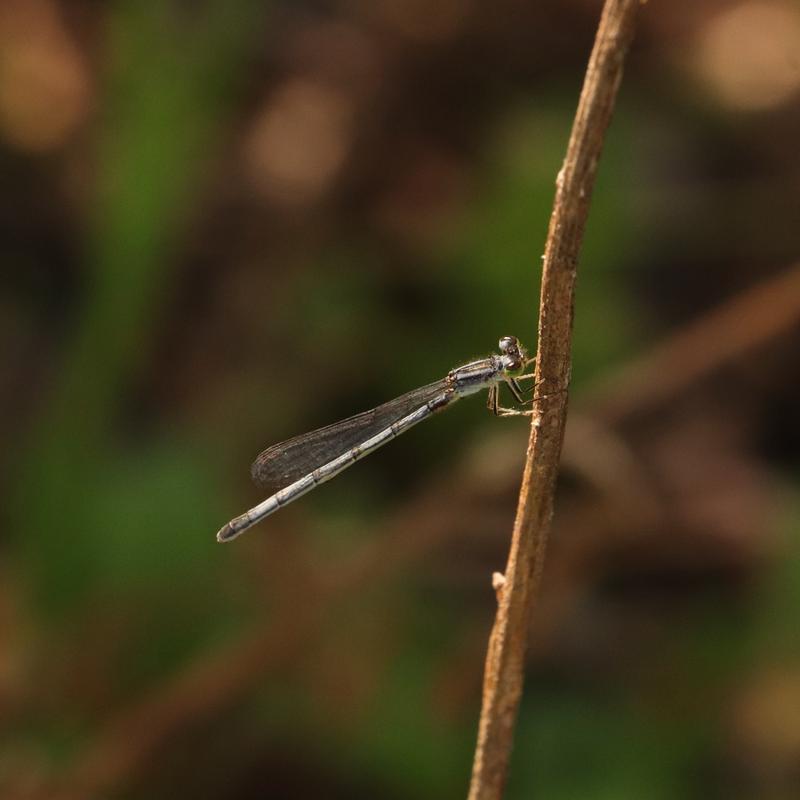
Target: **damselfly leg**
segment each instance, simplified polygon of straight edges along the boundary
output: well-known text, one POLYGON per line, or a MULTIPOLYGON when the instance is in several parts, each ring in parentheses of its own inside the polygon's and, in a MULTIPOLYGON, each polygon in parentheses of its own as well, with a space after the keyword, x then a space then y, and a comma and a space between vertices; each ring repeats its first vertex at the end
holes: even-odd
MULTIPOLYGON (((499 405, 500 383, 489 386, 487 401, 487 406, 492 413, 496 416, 529 416, 533 413, 531 409, 525 410, 521 410, 517 408, 506 408, 499 405)), ((508 377, 505 382, 517 403, 521 405, 532 403, 535 397, 526 400, 524 396, 524 391, 518 382, 519 379, 508 377)))

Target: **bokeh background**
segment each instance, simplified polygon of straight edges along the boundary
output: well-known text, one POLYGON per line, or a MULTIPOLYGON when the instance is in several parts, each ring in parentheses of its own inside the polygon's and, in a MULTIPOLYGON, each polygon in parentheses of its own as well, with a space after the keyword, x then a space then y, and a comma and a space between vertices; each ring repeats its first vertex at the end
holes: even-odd
MULTIPOLYGON (((0 9, 0 734, 0 795, 4 798, 456 798, 465 796, 476 731, 485 648, 495 608, 490 574, 504 567, 527 433, 524 420, 495 420, 476 399, 422 426, 227 547, 213 540, 219 526, 262 498, 248 476, 249 461, 268 444, 373 406, 489 351, 509 332, 534 347, 540 260, 554 189, 599 12, 600 2, 353 0, 146 2, 4 0, 0 9)), ((555 526, 534 624, 508 798, 794 798, 800 796, 800 45, 800 7, 792 0, 680 1, 645 6, 600 170, 579 271, 573 387, 555 526)))

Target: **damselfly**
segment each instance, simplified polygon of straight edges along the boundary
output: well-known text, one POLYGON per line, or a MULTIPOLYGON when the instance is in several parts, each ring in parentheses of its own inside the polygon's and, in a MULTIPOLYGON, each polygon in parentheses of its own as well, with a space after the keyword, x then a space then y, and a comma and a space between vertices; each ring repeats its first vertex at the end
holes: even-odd
POLYGON ((262 502, 226 524, 217 534, 218 542, 230 541, 274 512, 332 478, 362 458, 430 416, 449 407, 459 399, 488 388, 488 406, 497 415, 531 413, 500 408, 498 396, 500 383, 505 383, 518 403, 525 402, 519 380, 529 377, 522 374, 530 359, 516 337, 506 336, 499 340, 499 353, 452 369, 445 378, 412 391, 373 409, 320 429, 293 438, 269 447, 260 454, 252 465, 251 473, 255 483, 275 493, 262 502))

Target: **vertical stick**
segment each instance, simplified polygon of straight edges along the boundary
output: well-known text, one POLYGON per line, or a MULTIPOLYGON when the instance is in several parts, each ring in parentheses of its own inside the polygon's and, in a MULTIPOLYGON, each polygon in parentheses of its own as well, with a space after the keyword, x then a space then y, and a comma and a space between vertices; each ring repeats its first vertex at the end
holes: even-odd
POLYGON ((607 0, 602 14, 563 165, 556 182, 556 194, 545 249, 541 287, 536 382, 544 397, 536 403, 505 578, 498 592, 499 605, 487 652, 480 723, 468 800, 498 800, 503 794, 512 745, 514 727, 523 684, 523 669, 529 620, 540 579, 553 509, 553 500, 566 420, 568 387, 571 369, 571 345, 576 269, 597 168, 622 76, 624 59, 631 41, 640 0, 607 0))

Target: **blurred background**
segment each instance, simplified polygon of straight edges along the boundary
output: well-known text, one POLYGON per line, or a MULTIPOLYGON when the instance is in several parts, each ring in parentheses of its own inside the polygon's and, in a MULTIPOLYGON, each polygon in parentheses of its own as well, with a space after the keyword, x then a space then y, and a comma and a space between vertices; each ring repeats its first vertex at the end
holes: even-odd
MULTIPOLYGON (((504 568, 527 436, 524 419, 494 420, 477 398, 427 423, 226 547, 213 540, 220 525, 264 497, 249 481, 248 465, 262 447, 380 403, 495 349, 499 336, 513 333, 535 349, 540 261, 553 195, 601 2, 414 0, 131 2, 5 0, 0 9, 0 433, 0 795, 4 798, 459 798, 466 794, 476 732, 485 649, 495 608, 490 574, 504 568)), ((792 0, 680 1, 645 6, 600 169, 580 266, 570 413, 556 517, 534 626, 507 797, 511 798, 792 798, 800 796, 800 200, 800 7, 792 0)))

